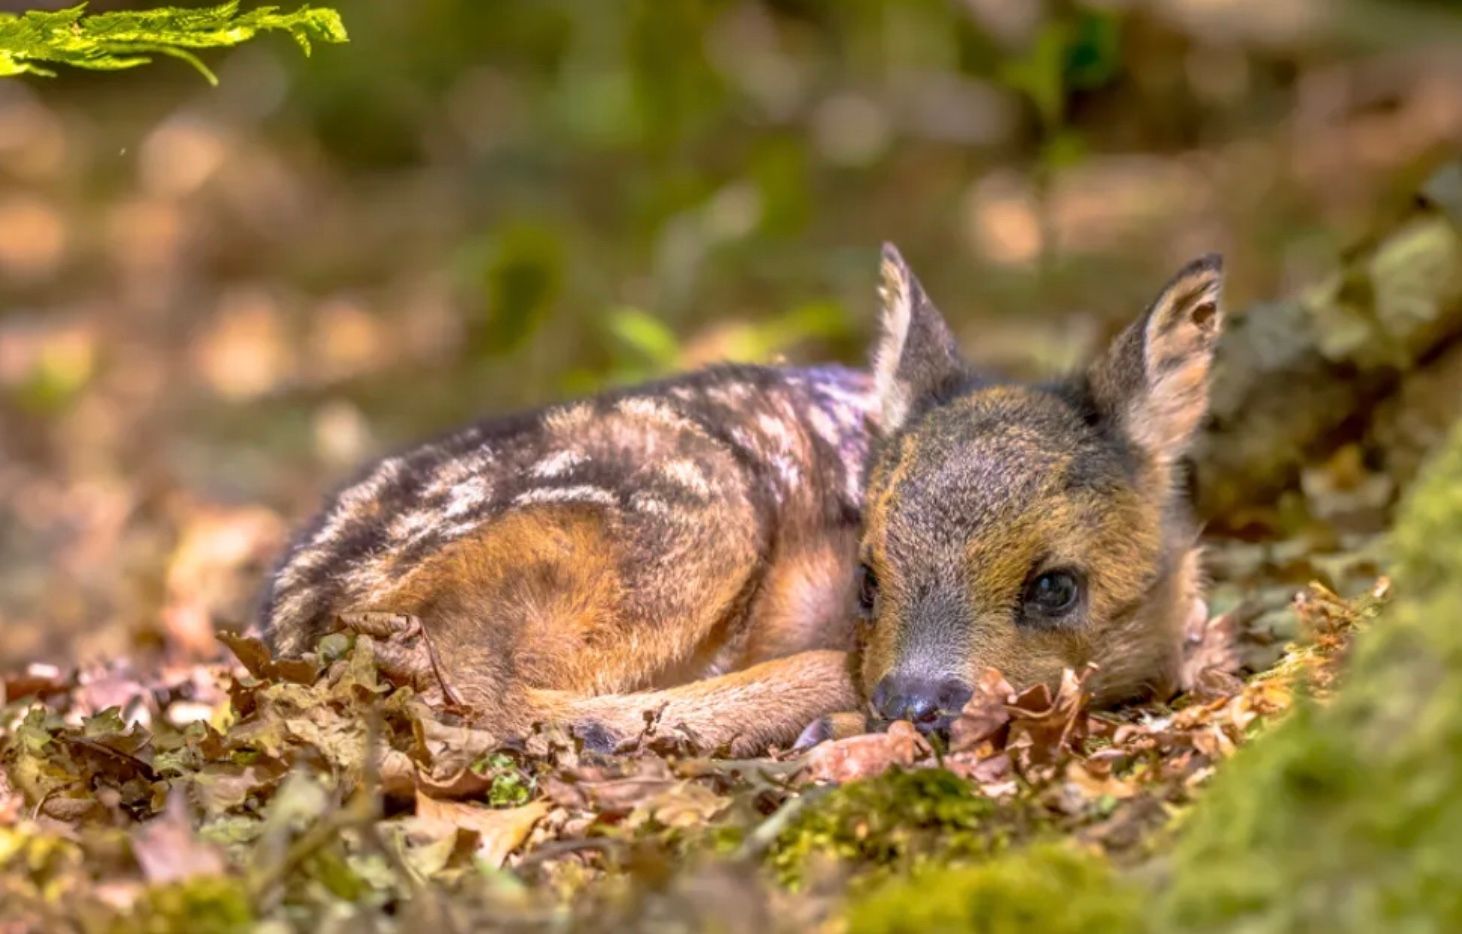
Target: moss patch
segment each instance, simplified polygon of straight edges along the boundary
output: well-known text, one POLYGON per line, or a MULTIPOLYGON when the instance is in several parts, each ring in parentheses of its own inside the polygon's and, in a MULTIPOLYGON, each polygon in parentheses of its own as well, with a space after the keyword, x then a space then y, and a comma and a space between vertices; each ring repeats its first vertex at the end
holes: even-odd
POLYGON ((769 855, 770 864, 781 882, 796 888, 814 859, 838 859, 850 864, 854 871, 881 870, 908 871, 929 862, 944 862, 983 857, 1002 848, 1011 838, 1023 835, 1027 824, 1010 808, 999 807, 978 793, 969 782, 944 769, 894 770, 872 779, 851 782, 832 791, 805 810, 783 831, 769 855))
POLYGON ((1177 848, 1173 888, 1161 905, 1164 929, 1271 931, 1457 930, 1462 927, 1462 432, 1459 428, 1443 448, 1404 509, 1395 532, 1397 601, 1358 642, 1346 683, 1329 707, 1303 706, 1273 734, 1241 753, 1218 777, 1177 848))
POLYGON ((1056 844, 1040 844, 972 867, 929 869, 885 883, 850 905, 847 914, 849 934, 896 934, 900 932, 965 931, 998 934, 1039 931, 1048 934, 1135 934, 1143 929, 1138 891, 1113 876, 1105 859, 1056 844))

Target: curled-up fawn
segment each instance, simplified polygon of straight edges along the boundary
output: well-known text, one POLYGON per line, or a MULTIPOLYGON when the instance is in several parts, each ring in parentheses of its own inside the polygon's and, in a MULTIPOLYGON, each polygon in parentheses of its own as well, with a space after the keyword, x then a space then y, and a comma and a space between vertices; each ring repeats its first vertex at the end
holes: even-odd
POLYGON ((610 749, 641 734, 648 720, 741 755, 824 735, 869 716, 939 729, 963 706, 979 673, 993 665, 1014 682, 1056 681, 1064 668, 1096 667, 1088 683, 1099 703, 1167 693, 1175 684, 1183 623, 1200 599, 1196 536, 1179 474, 1181 456, 1206 410, 1209 369, 1220 328, 1221 261, 1209 256, 1189 264, 1087 370, 1066 379, 1030 386, 991 379, 965 364, 941 315, 893 247, 884 247, 882 323, 871 374, 834 366, 803 368, 723 366, 469 427, 372 465, 300 533, 269 583, 263 623, 277 651, 298 654, 334 627, 421 638, 385 642, 384 662, 472 710, 480 725, 507 738, 543 722, 566 722, 591 748, 610 749))

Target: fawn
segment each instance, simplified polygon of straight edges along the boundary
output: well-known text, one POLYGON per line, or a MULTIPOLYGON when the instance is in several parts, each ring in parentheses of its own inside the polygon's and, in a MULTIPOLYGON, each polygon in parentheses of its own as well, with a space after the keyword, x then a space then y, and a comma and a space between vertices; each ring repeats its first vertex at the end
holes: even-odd
POLYGON ((1168 693, 1174 688, 1184 621, 1201 605, 1196 526, 1188 513, 1180 460, 1207 407, 1208 376, 1220 327, 1221 262, 1211 255, 1188 265, 1084 373, 1040 385, 987 379, 964 362, 944 320, 893 246, 884 246, 881 326, 871 374, 835 366, 796 368, 724 365, 535 412, 487 421, 378 462, 342 490, 296 539, 268 584, 263 613, 265 632, 280 653, 304 653, 325 633, 341 627, 376 636, 382 665, 435 698, 466 706, 481 726, 507 739, 544 722, 566 723, 591 749, 610 750, 643 734, 651 720, 704 746, 746 755, 876 720, 909 719, 925 731, 947 727, 985 667, 999 668, 1013 683, 1055 682, 1064 668, 1096 667, 1087 683, 1099 704, 1168 693))

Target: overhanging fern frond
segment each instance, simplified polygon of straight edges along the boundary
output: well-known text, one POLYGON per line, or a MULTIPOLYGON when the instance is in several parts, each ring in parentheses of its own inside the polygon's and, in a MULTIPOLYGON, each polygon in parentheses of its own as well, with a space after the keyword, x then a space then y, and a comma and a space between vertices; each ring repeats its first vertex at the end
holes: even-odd
POLYGON ((237 0, 210 7, 185 9, 175 7, 88 15, 84 4, 53 12, 39 11, 0 15, 0 77, 23 74, 54 75, 48 65, 57 64, 99 70, 119 70, 149 63, 156 54, 179 58, 194 66, 211 84, 218 79, 192 50, 235 46, 264 31, 285 30, 308 56, 314 41, 336 43, 349 41, 340 15, 331 8, 304 6, 293 12, 282 14, 277 6, 263 6, 240 13, 237 0))

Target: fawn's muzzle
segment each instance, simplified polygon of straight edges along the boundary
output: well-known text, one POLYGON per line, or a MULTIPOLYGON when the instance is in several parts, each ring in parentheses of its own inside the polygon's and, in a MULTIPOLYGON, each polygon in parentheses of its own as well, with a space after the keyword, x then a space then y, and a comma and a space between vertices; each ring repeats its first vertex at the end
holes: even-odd
POLYGON ((951 720, 958 715, 972 695, 972 689, 959 680, 954 678, 932 679, 891 673, 877 683, 871 697, 872 706, 877 714, 886 721, 909 720, 922 732, 945 732, 951 720))

